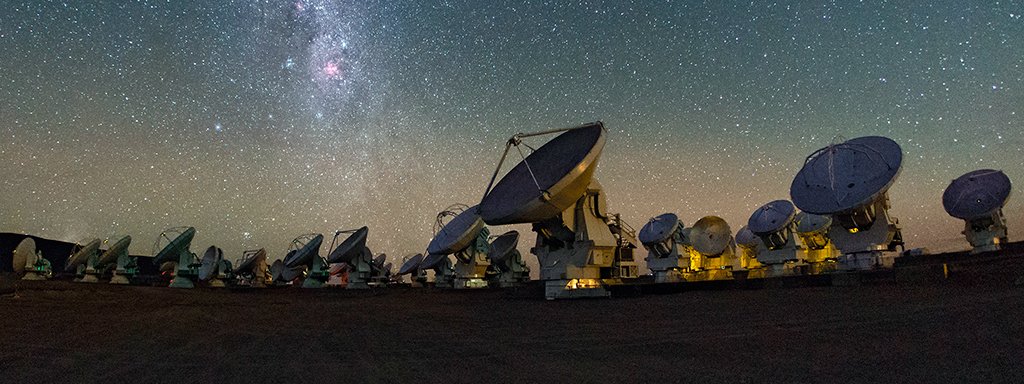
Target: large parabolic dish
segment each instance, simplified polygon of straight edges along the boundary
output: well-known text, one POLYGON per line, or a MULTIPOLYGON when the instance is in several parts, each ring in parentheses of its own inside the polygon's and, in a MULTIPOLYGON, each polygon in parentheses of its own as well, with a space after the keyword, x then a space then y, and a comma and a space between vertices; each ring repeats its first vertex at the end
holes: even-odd
POLYGON ((494 241, 490 244, 488 256, 493 261, 497 263, 503 263, 511 255, 518 245, 519 237, 519 231, 509 231, 494 239, 494 241))
POLYGON ((131 236, 124 236, 99 256, 98 265, 108 265, 117 262, 118 257, 122 254, 126 254, 129 246, 132 240, 131 236))
POLYGON ((317 234, 307 241, 304 246, 299 249, 294 253, 285 258, 284 265, 288 268, 295 268, 301 266, 308 265, 318 254, 320 246, 323 240, 323 234, 317 234))
POLYGON ((775 200, 764 205, 752 213, 748 220, 747 226, 750 231, 756 234, 766 234, 779 232, 795 220, 796 212, 794 205, 789 200, 775 200))
POLYGON ((484 222, 490 225, 499 225, 537 222, 554 217, 570 207, 584 194, 592 178, 606 141, 606 133, 602 123, 596 122, 565 131, 529 155, 506 174, 486 195, 480 203, 480 214, 484 222))
POLYGON ((17 273, 24 273, 29 260, 35 260, 36 254, 36 245, 34 239, 30 237, 25 237, 14 250, 12 258, 12 264, 13 270, 17 273))
POLYGON ((716 216, 706 216, 695 223, 690 232, 690 238, 694 249, 706 256, 715 256, 724 252, 732 240, 732 232, 725 220, 716 216))
POLYGON ((1004 206, 1011 192, 1011 181, 1002 171, 989 169, 982 169, 967 173, 952 181, 943 194, 942 200, 944 208, 949 215, 964 220, 972 220, 990 216, 1004 206))
MULTIPOLYGON (((160 265, 167 262, 178 262, 181 253, 187 251, 196 233, 195 227, 188 227, 183 231, 158 252, 153 261, 154 265, 160 265)), ((166 234, 177 230, 175 227, 166 231, 159 236, 163 237, 166 234)))
POLYGON ((99 248, 101 241, 100 239, 93 239, 69 257, 65 265, 65 271, 70 272, 74 272, 80 264, 87 263, 89 258, 98 254, 99 248))
POLYGON ((349 263, 363 253, 368 235, 368 227, 363 226, 348 236, 339 246, 334 249, 328 257, 328 263, 337 263, 342 262, 349 263))
POLYGON ((265 263, 267 258, 267 253, 265 249, 261 248, 262 249, 251 251, 246 251, 243 255, 242 259, 236 269, 240 271, 251 271, 254 267, 260 263, 265 263))
POLYGON ((649 220, 641 229, 639 233, 639 239, 642 244, 654 244, 663 242, 667 240, 678 230, 679 225, 679 220, 677 215, 672 213, 665 213, 649 220))
POLYGON ((451 254, 459 252, 470 246, 480 231, 484 227, 484 223, 479 214, 477 205, 466 209, 442 227, 434 237, 427 248, 428 254, 451 254))
POLYGON ((878 136, 869 136, 852 139, 820 149, 809 156, 791 184, 791 197, 795 205, 803 211, 821 215, 851 211, 869 204, 878 199, 894 182, 901 168, 902 160, 902 152, 900 146, 891 139, 878 136))
POLYGON ((419 268, 420 264, 423 259, 423 254, 416 254, 407 260, 401 267, 398 272, 398 275, 403 275, 412 273, 416 272, 419 268))

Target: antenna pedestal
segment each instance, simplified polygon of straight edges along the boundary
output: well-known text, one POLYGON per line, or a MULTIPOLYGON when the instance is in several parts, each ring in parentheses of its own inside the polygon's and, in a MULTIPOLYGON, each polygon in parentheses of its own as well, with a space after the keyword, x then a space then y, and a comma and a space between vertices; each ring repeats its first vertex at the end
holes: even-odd
POLYGON ((967 221, 965 221, 965 228, 963 232, 972 247, 971 254, 976 254, 984 252, 997 251, 1001 249, 1001 244, 1008 242, 1006 221, 1000 209, 988 217, 967 221))
POLYGON ((130 284, 130 277, 134 276, 135 272, 128 272, 128 270, 119 267, 114 270, 111 277, 110 284, 121 285, 126 285, 130 284))
POLYGON ((889 216, 888 211, 889 205, 887 196, 883 196, 864 210, 851 213, 839 213, 833 215, 833 222, 828 236, 842 255, 837 258, 837 270, 846 271, 868 270, 880 268, 889 268, 893 266, 897 246, 902 246, 902 236, 896 219, 889 216), (874 219, 865 223, 865 218, 869 218, 873 210, 874 219))
POLYGON ((99 283, 99 277, 100 273, 95 268, 87 267, 82 270, 81 277, 75 280, 76 282, 87 283, 99 283))
POLYGON ((22 280, 35 281, 41 281, 50 279, 53 273, 51 263, 47 260, 37 253, 36 260, 31 264, 26 265, 25 274, 22 278, 22 280))
POLYGON ((587 297, 605 297, 610 294, 604 286, 608 284, 621 284, 620 278, 636 278, 637 268, 632 256, 633 242, 632 235, 616 220, 610 220, 602 211, 603 200, 600 185, 594 181, 572 208, 568 209, 555 218, 536 223, 532 227, 537 234, 537 245, 530 250, 538 257, 540 268, 540 279, 545 281, 545 297, 549 299, 587 297))
POLYGON ((530 270, 525 264, 522 259, 522 255, 516 250, 512 250, 510 255, 504 261, 500 268, 495 268, 497 273, 491 277, 491 285, 504 288, 520 286, 530 281, 530 270))
POLYGON ((434 287, 439 288, 453 288, 455 278, 454 269, 448 256, 442 258, 434 268, 434 287))
POLYGON ((175 268, 175 273, 168 287, 175 288, 194 288, 195 286, 194 280, 197 278, 199 264, 192 261, 196 257, 189 252, 188 256, 182 254, 175 268))
POLYGON ((686 281, 683 271, 689 269, 690 259, 688 254, 685 258, 679 254, 679 246, 674 243, 671 251, 666 255, 659 257, 650 252, 647 258, 647 265, 654 275, 655 283, 676 283, 686 281))
POLYGON ((469 288, 486 288, 488 285, 486 280, 487 272, 491 265, 487 252, 489 251, 489 244, 487 241, 490 231, 485 227, 478 232, 473 244, 463 250, 455 253, 456 263, 454 269, 455 276, 454 281, 454 288, 458 289, 469 288))
POLYGON ((348 276, 348 284, 346 285, 346 289, 369 289, 373 276, 372 256, 371 252, 367 249, 359 256, 352 260, 348 276))

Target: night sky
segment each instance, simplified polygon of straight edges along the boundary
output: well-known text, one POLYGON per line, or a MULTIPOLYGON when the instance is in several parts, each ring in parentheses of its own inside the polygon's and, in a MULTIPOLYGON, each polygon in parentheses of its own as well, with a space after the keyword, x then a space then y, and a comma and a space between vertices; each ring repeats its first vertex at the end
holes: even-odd
MULTIPOLYGON (((792 2, 767 3, 631 1, 583 2, 219 0, 211 1, 134 1, 124 5, 41 1, 5 4, 0 15, 0 231, 23 232, 66 241, 132 235, 132 253, 149 254, 161 230, 188 224, 198 229, 193 251, 217 244, 234 260, 245 249, 264 247, 280 258, 294 236, 311 232, 326 233, 324 255, 333 230, 370 226, 369 247, 394 259, 426 249, 436 213, 453 203, 477 203, 510 135, 604 120, 610 137, 597 172, 612 210, 638 229, 653 215, 674 211, 688 226, 704 215, 720 215, 737 231, 758 205, 789 196, 789 184, 808 154, 839 137, 887 135, 903 146, 905 166, 890 195, 908 246, 936 250, 967 249, 960 222, 944 213, 940 195, 951 179, 978 168, 1003 169, 1014 183, 1024 183, 1024 2, 792 2)), ((1019 198, 1006 207, 1011 240, 1020 240, 1024 225, 1019 198)), ((519 245, 531 265, 532 232, 519 245)))

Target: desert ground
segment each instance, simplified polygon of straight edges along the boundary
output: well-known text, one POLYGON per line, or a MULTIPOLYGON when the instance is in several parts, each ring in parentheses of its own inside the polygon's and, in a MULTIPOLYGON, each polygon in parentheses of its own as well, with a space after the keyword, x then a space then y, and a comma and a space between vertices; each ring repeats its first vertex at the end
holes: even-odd
POLYGON ((58 281, 25 283, 8 275, 0 278, 0 383, 61 382, 359 382, 382 383, 425 382, 466 383, 513 382, 1024 382, 1024 287, 1010 283, 976 281, 821 287, 691 290, 668 294, 547 302, 536 287, 515 290, 449 291, 426 288, 392 288, 358 292, 336 289, 304 290, 295 288, 179 290, 157 287, 90 285, 58 281))

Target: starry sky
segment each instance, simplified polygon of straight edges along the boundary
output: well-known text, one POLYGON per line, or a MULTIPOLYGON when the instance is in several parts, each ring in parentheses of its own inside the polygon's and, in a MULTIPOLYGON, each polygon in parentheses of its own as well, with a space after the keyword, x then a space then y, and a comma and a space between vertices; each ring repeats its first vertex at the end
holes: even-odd
MULTIPOLYGON (((1003 169, 1014 183, 1024 180, 1024 2, 902 1, 745 2, 713 1, 443 1, 203 0, 197 1, 11 2, 0 15, 0 200, 0 231, 23 232, 66 241, 133 235, 132 253, 148 254, 162 229, 188 224, 197 228, 193 252, 215 243, 233 259, 245 249, 264 247, 280 258, 293 237, 309 232, 327 233, 323 255, 334 230, 370 226, 369 247, 394 259, 426 249, 436 213, 453 203, 477 203, 510 135, 603 120, 610 134, 597 174, 606 191, 610 208, 637 229, 660 212, 676 212, 688 226, 704 215, 720 215, 737 231, 760 204, 788 196, 790 182, 808 154, 838 138, 878 135, 894 138, 904 149, 904 169, 889 195, 909 246, 940 250, 966 249, 961 222, 946 215, 940 194, 952 179, 977 168, 1003 169)), ((1024 221, 1020 202, 1012 197, 1006 208, 1011 240, 1019 240, 1024 221)), ((519 244, 527 256, 532 234, 519 244)))

